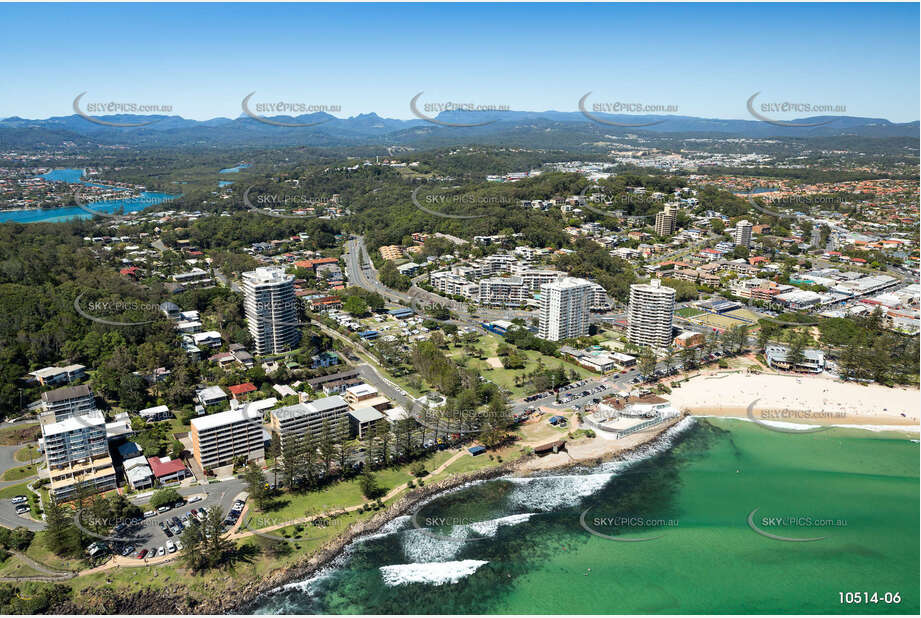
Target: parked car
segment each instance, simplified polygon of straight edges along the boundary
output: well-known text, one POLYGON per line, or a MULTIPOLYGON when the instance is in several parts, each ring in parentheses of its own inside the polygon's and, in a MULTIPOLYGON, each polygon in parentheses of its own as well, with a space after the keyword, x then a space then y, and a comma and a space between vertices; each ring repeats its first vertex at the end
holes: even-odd
POLYGON ((176 549, 176 547, 172 540, 166 542, 166 548, 169 553, 175 553, 176 549))
POLYGON ((144 517, 146 518, 150 518, 155 516, 157 512, 153 510, 149 510, 144 512, 144 517))
POLYGON ((172 537, 173 535, 173 533, 171 529, 167 527, 164 527, 163 530, 164 534, 168 537, 172 537))
POLYGON ((158 513, 163 513, 169 511, 171 507, 168 505, 164 505, 160 507, 157 510, 158 513))
POLYGON ((156 556, 159 557, 165 555, 165 548, 162 546, 160 546, 157 550, 156 556))
POLYGON ((134 552, 135 548, 134 546, 129 545, 122 550, 121 555, 124 557, 130 556, 129 555, 134 552))
POLYGON ((21 515, 27 513, 31 510, 29 506, 21 505, 16 508, 16 511, 17 515, 21 515))
POLYGON ((188 503, 194 503, 199 501, 203 499, 202 498, 201 496, 194 496, 188 499, 188 503))
POLYGON ((150 550, 144 549, 143 549, 137 554, 136 559, 141 559, 145 558, 148 554, 150 550))
POLYGON ((12 504, 15 505, 27 502, 28 498, 23 495, 19 495, 12 498, 11 501, 12 504))

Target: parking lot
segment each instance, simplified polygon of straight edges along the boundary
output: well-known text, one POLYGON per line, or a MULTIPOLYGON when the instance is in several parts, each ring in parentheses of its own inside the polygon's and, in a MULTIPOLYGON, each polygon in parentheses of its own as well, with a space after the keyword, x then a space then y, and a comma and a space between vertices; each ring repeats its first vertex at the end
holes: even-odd
MULTIPOLYGON (((109 535, 110 539, 100 539, 112 552, 125 558, 146 560, 174 554, 182 549, 180 537, 184 529, 194 521, 203 522, 209 508, 220 508, 220 504, 214 503, 206 506, 204 496, 198 495, 178 503, 160 508, 156 511, 147 511, 141 521, 119 523, 114 527, 109 535)), ((244 501, 236 499, 223 511, 226 515, 224 520, 225 528, 229 528, 235 524, 243 508, 244 501)))

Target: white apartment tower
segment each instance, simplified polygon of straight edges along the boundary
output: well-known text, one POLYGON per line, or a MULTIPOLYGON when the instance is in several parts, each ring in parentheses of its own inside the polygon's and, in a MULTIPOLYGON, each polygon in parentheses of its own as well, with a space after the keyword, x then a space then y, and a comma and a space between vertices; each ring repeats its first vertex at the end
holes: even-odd
POLYGON ((260 267, 242 275, 245 298, 244 305, 249 331, 253 338, 257 354, 272 354, 293 348, 299 340, 300 335, 293 282, 295 276, 285 274, 283 269, 274 267, 260 267))
POLYGON ((585 335, 589 333, 589 309, 594 298, 594 290, 591 282, 584 279, 565 277, 549 283, 541 284, 540 291, 539 337, 552 341, 559 341, 585 335))
POLYGON ((750 248, 751 245, 752 224, 746 220, 743 220, 738 222, 732 234, 734 244, 750 248))
POLYGON ((630 294, 628 314, 628 340, 635 345, 658 347, 668 347, 672 341, 672 330, 675 299, 675 290, 661 285, 661 280, 655 279, 648 284, 634 284, 630 286, 630 294))

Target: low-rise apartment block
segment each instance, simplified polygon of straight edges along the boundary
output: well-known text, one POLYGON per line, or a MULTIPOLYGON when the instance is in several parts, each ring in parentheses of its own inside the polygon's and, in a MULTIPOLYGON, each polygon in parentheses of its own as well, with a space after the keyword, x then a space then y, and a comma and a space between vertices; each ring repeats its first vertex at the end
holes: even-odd
POLYGON ((264 441, 261 412, 242 407, 237 409, 192 419, 190 435, 193 447, 193 456, 203 470, 208 470, 221 466, 231 464, 240 457, 251 461, 264 459, 264 441))
POLYGON ((311 440, 318 440, 323 434, 323 427, 325 422, 331 434, 336 441, 347 437, 348 431, 348 422, 342 423, 347 417, 349 407, 347 401, 340 396, 336 395, 305 403, 301 403, 272 410, 270 424, 273 431, 279 438, 283 449, 289 440, 305 435, 309 436, 311 440))

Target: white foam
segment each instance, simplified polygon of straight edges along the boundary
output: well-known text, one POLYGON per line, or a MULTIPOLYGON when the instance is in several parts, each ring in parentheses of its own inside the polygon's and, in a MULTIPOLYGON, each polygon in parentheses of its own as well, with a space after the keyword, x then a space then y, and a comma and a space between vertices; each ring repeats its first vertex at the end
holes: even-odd
POLYGON ((402 549, 405 557, 415 562, 444 562, 452 560, 458 554, 469 534, 468 529, 464 526, 453 526, 449 532, 440 533, 424 529, 412 528, 405 531, 401 534, 402 549))
POLYGON ((504 479, 518 485, 509 496, 510 507, 515 508, 540 511, 550 511, 578 504, 584 498, 597 492, 609 482, 614 474, 610 473, 555 475, 526 477, 522 478, 516 477, 504 479))
POLYGON ((410 522, 410 517, 405 515, 396 517, 383 525, 377 532, 357 537, 348 543, 337 556, 314 575, 308 579, 283 585, 278 590, 287 590, 294 589, 309 593, 313 584, 327 578, 340 569, 344 567, 356 544, 384 537, 397 532, 410 522))
POLYGON ((397 533, 407 526, 411 521, 411 516, 407 515, 401 515, 385 523, 377 532, 355 538, 353 542, 366 542, 372 540, 379 539, 397 533))
POLYGON ((500 526, 511 526, 529 521, 534 513, 524 513, 473 523, 468 526, 471 530, 484 537, 494 537, 500 526))
POLYGON ((437 586, 449 583, 456 583, 462 579, 471 575, 488 562, 480 560, 463 560, 459 561, 428 563, 418 563, 383 566, 379 568, 384 583, 389 586, 395 586, 413 583, 423 583, 437 586))

